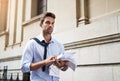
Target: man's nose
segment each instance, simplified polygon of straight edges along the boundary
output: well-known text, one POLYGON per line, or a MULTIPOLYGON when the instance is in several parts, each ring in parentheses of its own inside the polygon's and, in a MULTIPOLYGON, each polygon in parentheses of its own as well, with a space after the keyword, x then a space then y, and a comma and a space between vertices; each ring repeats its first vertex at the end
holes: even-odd
POLYGON ((53 27, 53 24, 51 23, 50 22, 49 26, 53 27))

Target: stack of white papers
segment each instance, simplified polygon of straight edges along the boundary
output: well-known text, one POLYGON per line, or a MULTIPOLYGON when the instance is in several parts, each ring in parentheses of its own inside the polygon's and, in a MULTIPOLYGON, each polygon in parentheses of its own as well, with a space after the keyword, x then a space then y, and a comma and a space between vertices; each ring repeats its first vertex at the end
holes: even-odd
MULTIPOLYGON (((59 62, 59 60, 66 61, 68 61, 67 66, 68 64, 68 67, 72 69, 74 72, 77 66, 75 62, 74 56, 75 52, 71 50, 68 50, 70 51, 66 51, 64 54, 60 54, 57 58, 59 62)), ((50 67, 50 69, 49 74, 53 76, 59 77, 59 70, 56 66, 52 64, 50 67)))
POLYGON ((60 54, 57 58, 59 61, 59 59, 64 61, 68 61, 68 67, 70 67, 74 72, 77 66, 75 62, 74 56, 75 52, 70 50, 68 52, 67 50, 64 54, 60 54))

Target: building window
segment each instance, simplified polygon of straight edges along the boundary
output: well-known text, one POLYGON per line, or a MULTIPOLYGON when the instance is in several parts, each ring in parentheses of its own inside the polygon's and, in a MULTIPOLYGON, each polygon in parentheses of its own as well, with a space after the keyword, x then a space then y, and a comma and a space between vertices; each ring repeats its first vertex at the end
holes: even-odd
POLYGON ((7 17, 8 5, 8 0, 0 0, 0 32, 2 32, 6 30, 7 22, 7 17))
POLYGON ((47 0, 32 0, 32 6, 31 10, 32 8, 31 13, 31 17, 34 17, 39 15, 47 11, 47 0))
POLYGON ((38 8, 37 6, 38 10, 37 8, 38 12, 37 10, 37 15, 41 15, 39 14, 43 13, 47 11, 47 0, 38 0, 38 8))

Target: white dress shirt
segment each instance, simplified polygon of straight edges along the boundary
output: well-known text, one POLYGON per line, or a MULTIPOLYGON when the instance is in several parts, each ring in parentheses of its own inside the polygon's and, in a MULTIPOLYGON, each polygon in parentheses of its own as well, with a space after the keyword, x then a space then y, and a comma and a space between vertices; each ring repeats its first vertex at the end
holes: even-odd
MULTIPOLYGON (((30 72, 30 77, 31 81, 58 81, 59 79, 59 77, 49 75, 49 69, 48 67, 47 71, 43 72, 42 69, 43 68, 36 69, 38 70, 30 71, 30 64, 35 62, 42 61, 43 59, 44 51, 44 47, 37 43, 35 40, 31 39, 32 40, 29 40, 24 50, 21 63, 21 68, 22 72, 30 72)), ((56 55, 63 54, 64 52, 64 46, 57 41, 53 38, 51 38, 50 43, 47 48, 47 58, 51 56, 56 55)), ((41 41, 45 39, 43 38, 42 34, 41 34, 38 36, 35 37, 37 38, 41 41)))

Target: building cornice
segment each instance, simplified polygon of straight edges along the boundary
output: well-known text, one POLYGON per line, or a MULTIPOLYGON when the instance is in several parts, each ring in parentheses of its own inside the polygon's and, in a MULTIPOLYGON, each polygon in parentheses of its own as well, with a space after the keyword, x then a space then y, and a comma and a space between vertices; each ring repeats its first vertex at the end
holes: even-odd
POLYGON ((120 33, 116 33, 118 34, 114 34, 100 37, 89 39, 84 40, 80 41, 73 42, 64 44, 65 48, 65 50, 74 49, 85 47, 91 46, 104 44, 116 42, 120 42, 120 33))

